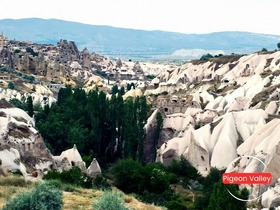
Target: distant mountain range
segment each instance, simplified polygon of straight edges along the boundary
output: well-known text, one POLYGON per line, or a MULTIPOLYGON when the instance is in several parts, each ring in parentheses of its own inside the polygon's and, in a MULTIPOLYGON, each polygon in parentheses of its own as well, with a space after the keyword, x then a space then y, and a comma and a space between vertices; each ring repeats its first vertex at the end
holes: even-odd
POLYGON ((263 48, 270 50, 276 49, 276 45, 280 40, 280 35, 275 35, 259 34, 247 32, 218 32, 206 34, 188 34, 160 31, 151 31, 117 28, 109 26, 98 26, 54 19, 49 19, 29 18, 27 19, 6 19, 0 20, 0 31, 10 39, 26 41, 32 41, 38 43, 55 44, 61 39, 65 39, 75 41, 81 51, 86 46, 90 51, 113 57, 119 57, 144 59, 161 58, 174 58, 185 59, 189 56, 188 52, 193 55, 193 50, 197 49, 201 52, 214 51, 229 53, 240 53, 245 54, 261 50, 263 48), (182 56, 177 53, 183 52, 182 56))

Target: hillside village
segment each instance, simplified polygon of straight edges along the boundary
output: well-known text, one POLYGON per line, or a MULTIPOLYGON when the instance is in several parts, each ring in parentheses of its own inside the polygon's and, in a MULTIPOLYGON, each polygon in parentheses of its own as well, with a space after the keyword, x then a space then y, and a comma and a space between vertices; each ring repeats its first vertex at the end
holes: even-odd
POLYGON ((272 172, 273 181, 271 185, 259 187, 247 186, 250 192, 250 200, 262 195, 261 204, 263 208, 279 207, 280 147, 279 131, 280 121, 280 51, 267 52, 262 51, 247 55, 239 55, 235 54, 215 56, 206 60, 195 60, 181 64, 165 64, 120 60, 113 60, 104 56, 89 52, 86 48, 80 52, 73 41, 60 40, 56 45, 44 45, 27 42, 10 40, 1 34, 0 39, 0 90, 1 102, 0 116, 1 120, 0 127, 1 138, 0 143, 0 157, 2 166, 12 171, 20 171, 25 177, 33 179, 32 172, 36 170, 41 177, 45 172, 54 168, 62 171, 75 165, 79 167, 93 177, 101 173, 101 169, 95 158, 88 170, 78 151, 76 146, 64 152, 59 156, 54 156, 47 150, 42 137, 36 129, 34 119, 22 110, 14 107, 8 103, 12 99, 24 100, 31 94, 34 104, 42 105, 55 103, 59 89, 68 86, 83 88, 87 91, 98 88, 105 91, 109 96, 114 85, 125 88, 123 99, 144 95, 152 108, 145 126, 146 138, 144 143, 145 151, 144 155, 147 162, 157 161, 167 166, 176 160, 183 156, 195 167, 202 176, 207 176, 212 168, 224 169, 228 172, 272 172), (152 141, 151 137, 155 131, 157 113, 161 114, 164 120, 157 144, 157 152, 150 148, 152 141), (262 167, 260 163, 251 158, 241 158, 245 156, 255 156, 264 162, 267 167, 262 167), (126 90, 127 84, 135 83, 135 89, 126 90))

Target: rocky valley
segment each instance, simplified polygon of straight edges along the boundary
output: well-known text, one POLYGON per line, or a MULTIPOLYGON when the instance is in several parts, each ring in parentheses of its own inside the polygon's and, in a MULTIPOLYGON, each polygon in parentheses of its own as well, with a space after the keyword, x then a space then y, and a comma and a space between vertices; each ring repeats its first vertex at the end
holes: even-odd
MULTIPOLYGON (((144 112, 140 107, 139 112, 147 113, 147 119, 136 116, 137 122, 131 122, 127 127, 142 126, 144 133, 136 146, 137 153, 125 150, 118 155, 118 148, 126 146, 126 139, 131 137, 127 134, 122 134, 121 129, 126 126, 121 120, 130 106, 137 107, 136 103, 128 104, 124 112, 120 112, 110 123, 116 122, 116 128, 105 123, 102 129, 109 129, 105 131, 110 134, 110 142, 102 148, 102 144, 96 151, 104 149, 104 156, 110 153, 111 157, 130 157, 126 153, 138 158, 144 164, 159 162, 167 167, 183 156, 199 173, 202 177, 206 177, 213 167, 228 172, 268 172, 272 174, 272 184, 259 186, 247 185, 249 198, 263 208, 280 208, 280 189, 280 149, 279 129, 280 123, 280 51, 260 51, 247 55, 239 54, 220 55, 179 63, 139 62, 135 60, 113 59, 91 52, 85 48, 80 52, 74 41, 60 40, 57 45, 37 44, 30 42, 11 40, 2 35, 0 39, 0 154, 1 166, 12 172, 19 172, 27 179, 40 179, 50 170, 64 171, 76 166, 93 178, 101 175, 101 168, 97 160, 103 160, 100 156, 96 157, 88 149, 87 145, 83 147, 86 155, 92 154, 88 167, 79 152, 79 141, 64 150, 61 154, 52 154, 48 148, 51 137, 45 138, 44 132, 40 133, 36 120, 36 115, 46 106, 50 107, 62 100, 60 96, 61 90, 70 87, 75 95, 75 87, 90 94, 97 90, 105 93, 104 101, 128 101, 138 97, 144 97, 149 107, 144 112), (32 105, 39 110, 34 110, 34 116, 30 116, 14 104, 27 104, 28 98, 32 98, 32 105)), ((107 103, 106 107, 112 111, 115 104, 107 103)), ((90 119, 95 119, 95 112, 90 113, 90 119)), ((40 128, 46 125, 39 121, 40 128)), ((137 130, 137 134, 142 135, 142 131, 137 130)), ((99 138, 91 133, 91 138, 99 138)), ((98 134, 106 138, 105 133, 98 134)), ((72 112, 79 112, 78 108, 72 112)), ((107 116, 106 110, 102 113, 107 116)))

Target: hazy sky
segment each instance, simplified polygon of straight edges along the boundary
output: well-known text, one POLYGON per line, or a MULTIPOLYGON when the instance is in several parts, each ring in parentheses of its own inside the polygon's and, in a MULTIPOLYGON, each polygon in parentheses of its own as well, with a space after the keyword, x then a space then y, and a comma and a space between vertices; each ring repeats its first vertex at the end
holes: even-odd
POLYGON ((6 0, 1 3, 0 19, 11 18, 15 19, 32 17, 49 18, 53 18, 67 20, 98 25, 107 25, 119 27, 130 28, 153 30, 161 30, 188 33, 206 33, 220 31, 246 31, 280 35, 280 0, 6 0))

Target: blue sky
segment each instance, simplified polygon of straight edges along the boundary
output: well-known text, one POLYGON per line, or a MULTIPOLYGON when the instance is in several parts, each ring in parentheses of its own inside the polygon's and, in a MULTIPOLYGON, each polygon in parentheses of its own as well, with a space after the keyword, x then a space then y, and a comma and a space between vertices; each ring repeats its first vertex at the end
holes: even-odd
POLYGON ((49 18, 54 18, 98 25, 107 25, 119 27, 152 30, 159 30, 172 31, 186 33, 205 33, 221 31, 246 31, 269 34, 275 34, 280 35, 280 25, 279 21, 280 0, 23 0, 8 0, 1 3, 0 19, 9 18, 26 18, 30 17, 49 18))

